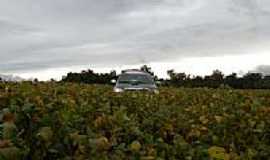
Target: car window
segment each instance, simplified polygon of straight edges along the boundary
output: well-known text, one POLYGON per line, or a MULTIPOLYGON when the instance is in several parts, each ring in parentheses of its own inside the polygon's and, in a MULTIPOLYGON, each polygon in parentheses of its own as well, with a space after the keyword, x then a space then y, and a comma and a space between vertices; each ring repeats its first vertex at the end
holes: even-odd
POLYGON ((154 82, 151 76, 146 75, 142 74, 124 74, 120 76, 118 82, 119 83, 123 83, 132 84, 136 83, 137 84, 153 84, 154 82))

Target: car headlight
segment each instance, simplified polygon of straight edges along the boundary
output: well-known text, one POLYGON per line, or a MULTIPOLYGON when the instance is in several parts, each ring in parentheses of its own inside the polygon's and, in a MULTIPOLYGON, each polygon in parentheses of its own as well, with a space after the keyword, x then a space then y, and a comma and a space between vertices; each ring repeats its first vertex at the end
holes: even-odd
POLYGON ((116 88, 115 86, 114 91, 114 92, 119 93, 124 91, 124 90, 120 88, 116 88))

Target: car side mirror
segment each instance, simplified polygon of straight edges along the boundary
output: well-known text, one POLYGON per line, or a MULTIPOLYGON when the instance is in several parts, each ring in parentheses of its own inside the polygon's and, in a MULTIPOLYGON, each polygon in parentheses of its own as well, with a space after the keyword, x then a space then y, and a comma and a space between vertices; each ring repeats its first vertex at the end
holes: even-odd
POLYGON ((113 78, 111 81, 112 84, 115 84, 116 82, 115 78, 114 80, 113 78))

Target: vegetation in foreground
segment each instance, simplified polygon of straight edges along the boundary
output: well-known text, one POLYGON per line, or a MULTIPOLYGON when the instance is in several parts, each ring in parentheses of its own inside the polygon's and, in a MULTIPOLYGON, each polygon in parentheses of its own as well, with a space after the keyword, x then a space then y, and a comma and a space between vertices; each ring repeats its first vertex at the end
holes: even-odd
POLYGON ((160 159, 185 159, 190 160, 217 159, 221 160, 238 159, 268 159, 270 155, 270 90, 249 90, 209 89, 161 88, 159 95, 135 92, 119 94, 112 93, 112 87, 103 85, 84 85, 68 83, 41 83, 33 84, 25 82, 20 84, 12 83, 0 84, 0 103, 1 113, 0 118, 1 122, 0 159, 62 159, 66 160, 105 159, 128 159, 132 160, 139 159, 145 160, 160 159))

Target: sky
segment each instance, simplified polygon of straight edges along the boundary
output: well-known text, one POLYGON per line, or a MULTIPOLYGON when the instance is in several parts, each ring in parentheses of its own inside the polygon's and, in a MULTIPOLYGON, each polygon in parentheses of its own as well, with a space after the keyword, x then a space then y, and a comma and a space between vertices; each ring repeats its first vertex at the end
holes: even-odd
POLYGON ((233 72, 242 73, 258 71, 270 75, 270 0, 264 0, 146 0, 37 0, 0 0, 0 74, 14 74, 26 78, 35 77, 45 81, 51 78, 59 79, 68 72, 79 72, 84 69, 91 68, 98 72, 107 72, 113 69, 118 70, 130 68, 136 68, 144 64, 150 65, 159 77, 166 77, 166 70, 173 69, 178 72, 185 72, 196 75, 210 74, 215 69, 220 69, 226 74, 233 72))

